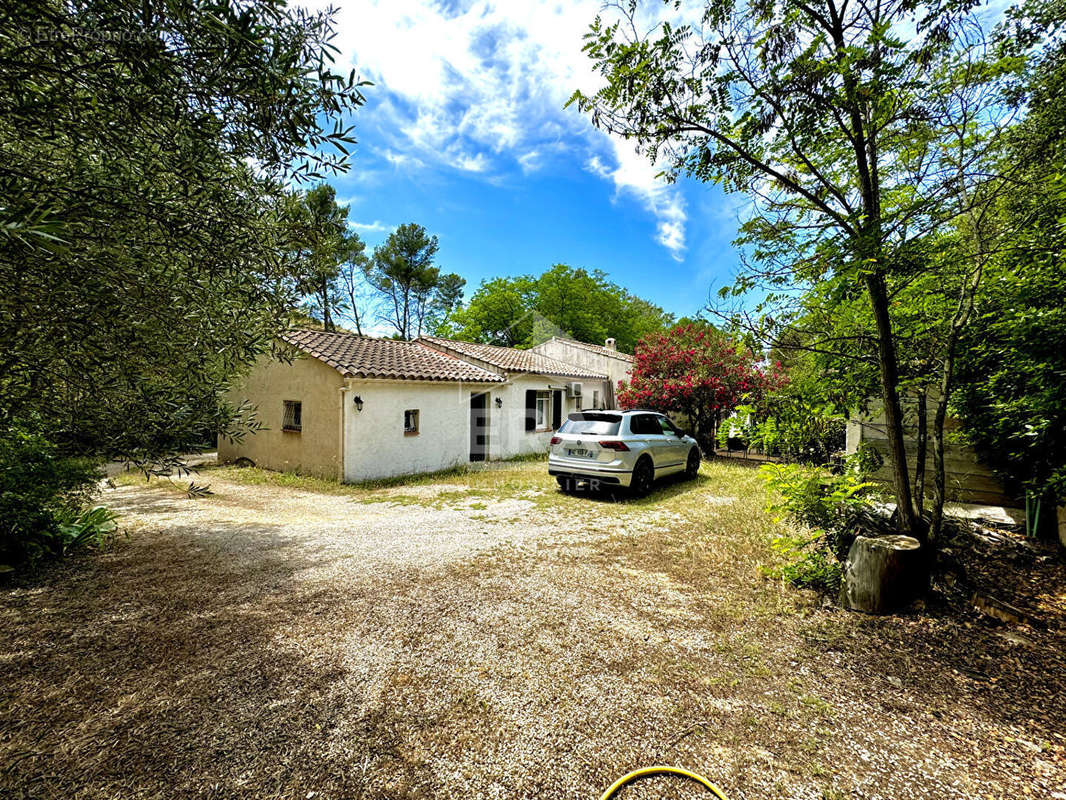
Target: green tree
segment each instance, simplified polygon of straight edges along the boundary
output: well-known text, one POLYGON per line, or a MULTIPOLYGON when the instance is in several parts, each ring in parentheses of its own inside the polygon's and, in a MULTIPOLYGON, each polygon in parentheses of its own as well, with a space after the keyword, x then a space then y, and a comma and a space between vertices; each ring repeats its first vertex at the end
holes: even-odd
MULTIPOLYGON (((346 264, 359 268, 365 247, 357 235, 348 230, 348 206, 337 205, 335 189, 327 183, 322 183, 297 196, 294 240, 299 278, 298 291, 311 297, 312 315, 320 319, 325 330, 335 330, 334 315, 340 311, 346 300, 354 305, 356 291, 354 271, 343 269, 346 264)), ((355 307, 352 311, 357 327, 361 324, 355 307)))
POLYGON ((462 303, 466 280, 454 272, 440 275, 436 288, 428 302, 425 323, 426 330, 434 331, 440 329, 447 319, 462 303))
POLYGON ((439 329, 442 334, 465 340, 510 347, 527 345, 532 335, 533 321, 534 279, 528 276, 521 276, 516 278, 504 277, 483 281, 466 306, 456 309, 439 329))
POLYGON ((351 323, 359 335, 363 335, 363 322, 373 313, 375 300, 374 292, 367 279, 367 273, 370 266, 370 260, 366 253, 366 245, 358 235, 350 232, 345 239, 345 245, 336 283, 337 291, 342 299, 339 310, 342 319, 351 323))
POLYGON ((382 297, 386 309, 381 318, 394 328, 397 336, 404 339, 412 339, 422 335, 428 322, 455 306, 466 282, 454 273, 442 274, 434 262, 439 246, 437 237, 429 235, 423 226, 411 223, 399 226, 388 238, 384 244, 376 248, 366 274, 369 282, 382 297))
POLYGON ((589 271, 557 263, 539 276, 520 276, 483 282, 466 307, 457 310, 449 321, 450 333, 464 339, 506 346, 531 346, 559 333, 589 343, 601 343, 608 337, 615 338, 620 351, 631 352, 642 337, 665 329, 673 323, 673 316, 651 303, 635 296, 608 280, 607 274, 599 270, 589 271))
MULTIPOLYGON (((1005 162, 1022 165, 1018 180, 998 209, 1001 226, 1010 232, 1008 240, 996 253, 976 304, 974 325, 966 332, 961 346, 958 387, 952 400, 966 436, 981 456, 1004 479, 1011 490, 1043 499, 1043 512, 1051 512, 1055 501, 1066 497, 1066 349, 1063 345, 1066 328, 1066 141, 1066 99, 1061 90, 1066 77, 1066 46, 1060 42, 1034 62, 1021 98, 1030 100, 1028 117, 1009 133, 1003 155, 1005 162)), ((1034 26, 1062 20, 1054 6, 1032 5, 1025 10, 1034 26)))
MULTIPOLYGON (((990 185, 995 130, 1005 122, 999 81, 1020 63, 1018 58, 989 59, 980 22, 969 3, 922 4, 914 0, 871 4, 777 0, 767 3, 721 0, 708 3, 696 26, 663 24, 645 35, 636 19, 637 2, 628 3, 619 22, 594 22, 585 49, 608 83, 593 96, 576 93, 571 99, 602 129, 634 140, 654 160, 665 161, 669 172, 722 183, 726 189, 748 193, 756 202, 739 241, 751 249, 750 270, 738 278, 733 291, 795 289, 834 277, 863 291, 871 316, 901 531, 924 535, 913 496, 903 434, 899 344, 894 329, 890 281, 910 274, 912 246, 955 219, 980 214, 1002 183, 990 185)), ((943 348, 948 355, 969 316, 965 313, 979 269, 967 261, 960 307, 943 348)), ((951 357, 942 359, 950 387, 951 357)))
POLYGON ((167 467, 189 448, 210 441, 216 433, 239 435, 255 423, 223 400, 230 378, 268 349, 294 306, 287 184, 341 169, 352 140, 343 117, 364 102, 354 76, 336 76, 329 66, 331 15, 287 9, 281 1, 257 0, 239 4, 108 0, 63 3, 33 0, 0 8, 0 282, 0 439, 47 441, 55 458, 77 455, 126 458, 151 468, 167 467))

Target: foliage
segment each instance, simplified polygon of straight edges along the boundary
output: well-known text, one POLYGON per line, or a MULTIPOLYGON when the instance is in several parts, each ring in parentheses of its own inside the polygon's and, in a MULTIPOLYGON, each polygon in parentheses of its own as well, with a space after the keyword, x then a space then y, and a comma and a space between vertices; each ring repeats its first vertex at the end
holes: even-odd
POLYGON ((835 474, 823 469, 790 464, 767 464, 760 467, 760 474, 769 493, 768 510, 776 515, 777 522, 788 520, 807 528, 805 535, 785 534, 774 539, 774 547, 786 562, 779 574, 794 585, 831 592, 839 588, 842 572, 841 565, 860 527, 868 525, 871 518, 870 501, 875 484, 864 481, 863 474, 853 460, 844 471, 835 474))
POLYGON ((76 453, 107 455, 143 463, 167 461, 221 432, 239 436, 254 421, 225 404, 226 383, 269 347, 294 305, 290 201, 284 186, 342 168, 352 139, 340 119, 364 101, 353 75, 343 77, 330 71, 331 14, 288 9, 280 0, 193 3, 119 0, 61 3, 32 0, 0 9, 0 275, 5 291, 0 294, 0 425, 34 416, 59 457, 76 453))
POLYGON ((1066 323, 1066 121, 1066 98, 1060 90, 1066 77, 1066 46, 1058 45, 1034 65, 1028 89, 1032 93, 1031 112, 1011 133, 1003 157, 1023 169, 1017 185, 1000 207, 1000 215, 1012 232, 1010 245, 997 256, 979 298, 974 325, 964 339, 954 406, 968 441, 1019 497, 1024 491, 1047 498, 1044 508, 1053 508, 1053 497, 1066 498, 1066 350, 1063 346, 1066 323))
MULTIPOLYGON (((594 96, 576 92, 572 99, 601 129, 635 140, 653 162, 663 163, 671 176, 687 175, 747 194, 752 203, 739 240, 750 255, 746 269, 724 295, 736 297, 754 289, 762 293, 761 312, 774 317, 776 306, 829 279, 838 297, 866 297, 902 530, 920 532, 912 499, 899 397, 900 363, 889 282, 903 283, 930 270, 926 240, 954 221, 973 230, 1007 180, 993 162, 997 136, 1014 111, 1003 103, 1002 88, 1025 61, 1015 52, 1000 57, 989 47, 973 2, 927 5, 915 0, 841 5, 830 1, 707 2, 697 23, 646 27, 634 2, 621 6, 622 20, 593 22, 584 48, 607 82, 594 96)), ((960 307, 964 311, 981 271, 975 260, 965 260, 955 272, 962 273, 960 307)), ((940 339, 945 374, 950 380, 952 347, 967 313, 950 316, 951 336, 940 339)), ((968 236, 972 251, 987 251, 979 236, 968 236)))
POLYGON ((382 318, 392 327, 399 338, 412 339, 422 335, 428 322, 448 314, 461 298, 465 280, 453 273, 442 274, 434 262, 439 246, 437 236, 430 236, 424 227, 412 222, 400 226, 391 233, 384 244, 376 248, 366 273, 367 279, 371 286, 382 295, 385 308, 382 318))
POLYGON ((80 549, 102 547, 111 541, 118 527, 116 521, 118 513, 101 506, 96 506, 75 515, 71 514, 58 524, 55 530, 54 544, 60 555, 66 556, 80 549))
POLYGON ((358 235, 348 230, 348 206, 337 205, 335 189, 326 182, 294 197, 292 227, 297 293, 311 296, 311 315, 321 321, 324 330, 335 330, 334 316, 346 310, 360 332, 362 322, 358 300, 358 274, 365 274, 368 264, 364 244, 358 235))
POLYGON ((506 346, 528 347, 558 335, 598 344, 613 336, 621 352, 631 352, 640 338, 673 324, 673 317, 649 302, 633 295, 608 280, 606 273, 557 264, 539 276, 526 275, 493 279, 482 283, 465 307, 457 309, 439 329, 440 333, 466 340, 506 346))
POLYGON ((719 422, 743 401, 757 401, 768 391, 781 385, 784 379, 776 368, 762 364, 750 350, 707 323, 689 323, 676 326, 665 332, 647 336, 638 344, 630 382, 619 384, 617 399, 622 408, 646 408, 682 414, 695 425, 695 435, 705 449, 712 449, 715 430, 719 422))
POLYGON ((95 461, 88 459, 63 457, 56 445, 40 432, 39 423, 10 423, 0 430, 0 564, 13 565, 24 562, 34 563, 44 558, 64 555, 74 544, 90 544, 97 540, 92 533, 82 537, 82 531, 69 527, 76 524, 82 508, 91 496, 97 479, 95 461))
POLYGON ((827 465, 832 455, 844 449, 846 419, 833 411, 831 407, 817 405, 806 401, 801 395, 773 393, 763 399, 760 405, 740 405, 735 410, 735 415, 719 428, 718 439, 720 446, 727 447, 729 438, 740 437, 746 447, 768 455, 782 457, 786 460, 815 465, 827 465))

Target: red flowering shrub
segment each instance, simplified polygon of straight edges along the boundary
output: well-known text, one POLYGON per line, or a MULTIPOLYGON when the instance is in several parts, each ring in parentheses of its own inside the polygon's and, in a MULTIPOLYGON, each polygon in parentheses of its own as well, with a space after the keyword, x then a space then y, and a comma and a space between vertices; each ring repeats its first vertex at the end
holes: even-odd
POLYGON ((713 449, 713 437, 718 423, 741 403, 757 403, 764 394, 782 386, 785 381, 779 365, 766 365, 748 348, 708 324, 689 323, 676 326, 668 331, 647 336, 635 348, 635 362, 629 383, 619 382, 617 397, 621 408, 646 408, 685 415, 695 427, 694 434, 704 449, 713 449))

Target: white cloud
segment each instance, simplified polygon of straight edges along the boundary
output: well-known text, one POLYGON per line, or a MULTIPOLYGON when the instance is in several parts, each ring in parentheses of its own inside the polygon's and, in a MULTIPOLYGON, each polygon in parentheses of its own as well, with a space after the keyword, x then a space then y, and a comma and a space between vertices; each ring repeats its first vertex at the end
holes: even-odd
POLYGON ((668 250, 675 260, 682 261, 685 250, 685 227, 687 216, 684 201, 677 189, 656 176, 660 170, 626 144, 617 140, 611 140, 613 147, 613 158, 618 166, 612 167, 598 155, 593 155, 586 163, 586 169, 602 178, 612 180, 618 194, 626 194, 635 198, 657 218, 656 241, 668 250))
POLYGON ((544 167, 547 153, 558 153, 562 141, 577 148, 579 163, 592 154, 598 167, 592 172, 613 183, 614 191, 636 197, 656 219, 656 239, 677 258, 684 251, 685 211, 678 189, 655 178, 656 170, 626 142, 594 130, 586 116, 562 108, 574 89, 593 90, 601 83, 581 47, 590 22, 603 11, 602 0, 532 3, 509 0, 370 0, 342 6, 337 18, 338 36, 334 41, 351 67, 376 85, 367 91, 369 124, 380 124, 393 138, 383 157, 397 168, 420 169, 429 164, 481 175, 491 181, 500 170, 518 165, 525 174, 544 167))
POLYGON ((385 159, 394 166, 400 168, 411 167, 416 168, 420 168, 424 166, 424 162, 420 159, 408 153, 402 153, 396 152, 390 149, 386 149, 383 154, 385 159))
POLYGON ((533 149, 516 157, 516 160, 525 175, 538 170, 543 166, 543 153, 538 149, 533 149))
POLYGON ((379 221, 375 220, 374 222, 368 223, 364 223, 352 221, 348 221, 348 226, 358 231, 367 232, 383 232, 393 230, 394 226, 387 225, 379 221))

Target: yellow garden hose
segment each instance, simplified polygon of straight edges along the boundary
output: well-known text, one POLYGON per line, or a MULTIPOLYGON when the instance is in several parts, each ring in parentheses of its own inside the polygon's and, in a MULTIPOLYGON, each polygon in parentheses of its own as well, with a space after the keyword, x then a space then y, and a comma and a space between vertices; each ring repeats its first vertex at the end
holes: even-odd
POLYGON ((669 774, 678 775, 701 784, 720 800, 728 800, 721 790, 704 777, 698 774, 682 768, 662 765, 642 768, 631 772, 625 775, 612 784, 601 797, 600 800, 609 800, 620 788, 634 780, 647 776, 659 774, 669 774))

